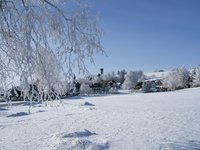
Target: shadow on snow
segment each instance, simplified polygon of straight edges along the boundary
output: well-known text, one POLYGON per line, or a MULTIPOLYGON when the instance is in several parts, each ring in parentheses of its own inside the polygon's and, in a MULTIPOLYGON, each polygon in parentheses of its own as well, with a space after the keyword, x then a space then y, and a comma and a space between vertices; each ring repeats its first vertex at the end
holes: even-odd
POLYGON ((75 137, 73 138, 87 137, 94 135, 98 135, 95 133, 93 133, 86 129, 83 130, 85 131, 81 131, 67 134, 62 137, 65 138, 70 138, 75 137))
POLYGON ((19 117, 29 115, 28 113, 24 112, 20 112, 6 116, 9 117, 19 117))
POLYGON ((165 149, 170 150, 200 150, 200 141, 193 140, 189 140, 187 141, 166 141, 166 143, 161 144, 160 148, 158 149, 161 150, 167 150, 165 149))

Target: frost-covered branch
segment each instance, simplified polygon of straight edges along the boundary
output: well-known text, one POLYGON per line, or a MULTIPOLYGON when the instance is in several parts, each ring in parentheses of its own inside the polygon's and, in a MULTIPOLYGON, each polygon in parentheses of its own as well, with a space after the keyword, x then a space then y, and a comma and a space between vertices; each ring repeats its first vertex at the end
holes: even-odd
POLYGON ((91 62, 93 62, 93 57, 96 52, 104 52, 100 40, 102 33, 101 29, 97 26, 98 18, 90 12, 88 7, 76 0, 64 0, 60 1, 52 0, 22 0, 18 1, 14 0, 0 0, 0 62, 2 62, 0 66, 0 75, 1 81, 0 86, 6 91, 13 86, 21 85, 24 95, 27 95, 28 99, 32 99, 33 95, 30 91, 30 85, 37 85, 40 98, 42 99, 41 95, 46 94, 48 95, 53 92, 59 94, 59 91, 63 91, 61 78, 71 78, 73 74, 74 68, 76 68, 82 73, 88 72, 85 63, 87 59, 91 62))

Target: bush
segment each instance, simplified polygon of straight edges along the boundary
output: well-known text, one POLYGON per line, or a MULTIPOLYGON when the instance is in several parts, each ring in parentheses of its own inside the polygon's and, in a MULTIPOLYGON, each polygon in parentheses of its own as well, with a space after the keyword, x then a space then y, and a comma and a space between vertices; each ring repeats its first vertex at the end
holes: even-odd
POLYGON ((80 94, 87 95, 92 94, 92 90, 88 84, 82 83, 80 89, 80 94))
POLYGON ((122 88, 128 90, 133 89, 136 85, 139 79, 143 76, 143 72, 140 70, 138 71, 133 71, 127 72, 129 73, 125 75, 125 80, 122 86, 122 88))
POLYGON ((116 87, 112 87, 109 89, 109 93, 112 94, 117 94, 118 93, 118 89, 116 87))
POLYGON ((198 66, 194 71, 193 76, 194 80, 193 78, 193 85, 196 86, 200 86, 200 66, 198 66))
POLYGON ((189 87, 190 74, 188 70, 184 67, 182 67, 177 69, 176 69, 173 71, 169 73, 168 74, 165 79, 166 84, 167 84, 169 89, 171 90, 175 90, 189 87))

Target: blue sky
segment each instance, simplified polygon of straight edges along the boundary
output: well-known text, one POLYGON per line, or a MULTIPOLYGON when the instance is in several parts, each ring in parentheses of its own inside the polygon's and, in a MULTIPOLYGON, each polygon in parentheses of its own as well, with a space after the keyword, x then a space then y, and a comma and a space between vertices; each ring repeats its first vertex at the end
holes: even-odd
POLYGON ((97 73, 101 67, 107 72, 116 71, 121 69, 134 70, 141 69, 147 73, 156 69, 163 69, 167 70, 182 66, 191 67, 197 66, 200 62, 200 0, 85 0, 91 7, 92 11, 99 13, 101 17, 101 21, 100 23, 105 33, 102 39, 102 43, 108 56, 103 56, 99 53, 95 58, 95 66, 91 65, 88 65, 89 71, 93 74, 97 73))

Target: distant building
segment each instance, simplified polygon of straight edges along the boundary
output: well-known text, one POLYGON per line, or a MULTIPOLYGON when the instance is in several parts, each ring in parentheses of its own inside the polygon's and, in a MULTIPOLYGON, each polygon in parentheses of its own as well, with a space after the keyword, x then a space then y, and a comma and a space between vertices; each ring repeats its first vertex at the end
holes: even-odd
POLYGON ((134 89, 136 90, 140 90, 140 89, 145 92, 156 92, 167 91, 167 86, 163 84, 163 82, 159 79, 151 79, 147 80, 144 80, 137 83, 134 89))

